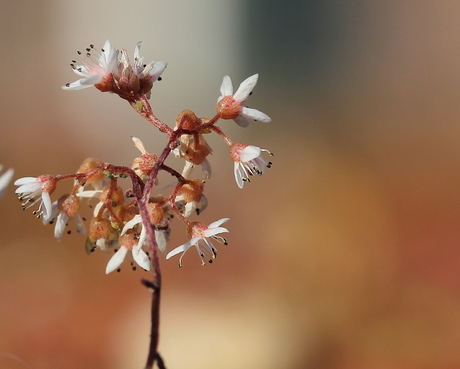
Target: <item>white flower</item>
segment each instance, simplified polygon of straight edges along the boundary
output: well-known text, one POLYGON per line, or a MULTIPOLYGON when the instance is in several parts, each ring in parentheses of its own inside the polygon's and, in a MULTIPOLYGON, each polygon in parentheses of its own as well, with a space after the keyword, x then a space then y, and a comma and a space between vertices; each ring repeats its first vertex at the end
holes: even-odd
POLYGON ((63 195, 59 200, 53 203, 52 207, 51 218, 54 218, 56 214, 58 214, 55 223, 54 235, 57 240, 60 241, 67 225, 69 220, 71 219, 75 220, 77 232, 80 234, 86 234, 86 228, 83 222, 81 215, 79 214, 80 202, 79 198, 74 195, 63 195))
POLYGON ((221 95, 218 99, 218 105, 217 110, 220 114, 222 119, 233 119, 236 123, 242 127, 245 127, 249 125, 247 118, 263 122, 270 122, 271 118, 258 110, 243 106, 243 105, 251 93, 257 82, 258 78, 258 74, 255 74, 242 82, 234 95, 233 92, 233 87, 231 79, 229 76, 225 76, 220 89, 221 95))
POLYGON ((191 222, 186 229, 190 240, 184 244, 174 249, 167 254, 166 259, 168 259, 182 252, 182 254, 179 260, 179 267, 182 267, 182 259, 185 254, 192 246, 196 247, 199 256, 201 260, 201 264, 205 265, 204 257, 210 258, 209 263, 217 256, 217 250, 209 238, 213 238, 224 244, 228 244, 224 238, 215 236, 220 233, 228 232, 229 231, 225 228, 219 226, 230 219, 228 218, 224 218, 210 224, 208 227, 198 222, 191 222))
POLYGON ((266 152, 273 156, 268 150, 254 146, 236 143, 231 146, 230 155, 234 161, 234 171, 235 179, 239 188, 243 188, 244 182, 249 182, 252 175, 263 175, 266 167, 270 168, 272 164, 271 162, 267 162, 261 155, 262 152, 266 152))
POLYGON ((183 184, 174 200, 183 213, 184 217, 189 217, 194 211, 198 215, 203 211, 204 211, 208 204, 207 198, 203 193, 205 181, 200 180, 196 179, 192 179, 183 184))
POLYGON ((118 269, 124 260, 129 250, 131 250, 134 261, 141 267, 146 270, 150 270, 150 260, 146 253, 142 249, 143 244, 137 238, 137 233, 131 229, 119 237, 120 248, 114 252, 115 253, 109 261, 106 268, 106 274, 118 269))
MULTIPOLYGON (((138 213, 130 221, 126 223, 121 232, 121 235, 124 235, 128 229, 134 228, 138 225, 142 226, 141 234, 139 236, 139 244, 142 245, 147 244, 147 232, 145 228, 142 224, 142 217, 138 213)), ((163 254, 166 252, 166 236, 164 232, 155 229, 155 238, 157 242, 157 246, 163 254)))
POLYGON ((113 48, 109 40, 107 40, 104 45, 101 51, 94 49, 93 45, 87 48, 82 61, 81 64, 77 64, 76 61, 72 61, 71 66, 74 72, 78 75, 84 77, 72 83, 68 83, 61 87, 65 90, 77 90, 89 87, 94 86, 103 91, 112 91, 113 79, 112 72, 113 72, 118 60, 118 50, 113 48))
POLYGON ((22 203, 23 209, 28 209, 41 199, 38 209, 33 214, 43 218, 45 223, 51 220, 52 214, 52 205, 50 196, 56 187, 56 177, 49 175, 42 175, 36 178, 34 177, 24 177, 19 179, 14 182, 14 185, 19 186, 15 191, 19 196, 20 201, 25 201, 22 203))
MULTIPOLYGON (((6 189, 14 174, 14 170, 11 168, 1 175, 0 176, 0 198, 5 195, 6 189)), ((0 165, 0 171, 4 168, 2 167, 4 166, 0 165)))

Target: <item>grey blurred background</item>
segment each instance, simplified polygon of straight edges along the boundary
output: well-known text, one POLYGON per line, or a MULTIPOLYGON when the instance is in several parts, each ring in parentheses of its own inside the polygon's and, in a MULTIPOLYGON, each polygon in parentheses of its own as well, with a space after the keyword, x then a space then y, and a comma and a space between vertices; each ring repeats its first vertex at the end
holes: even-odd
MULTIPOLYGON (((220 125, 233 140, 261 146, 275 153, 273 168, 240 191, 234 182, 232 167, 225 145, 215 137, 210 138, 214 173, 205 190, 211 205, 199 218, 205 223, 229 216, 229 246, 219 248, 219 256, 214 264, 201 267, 193 250, 185 256, 183 269, 177 269, 177 260, 162 261, 164 284, 160 349, 168 368, 269 368, 316 369, 459 368, 460 331, 460 122, 460 3, 456 1, 208 1, 78 1, 2 1, 0 15, 1 59, 0 120, 1 128, 0 163, 16 170, 15 177, 73 173, 85 157, 92 156, 115 164, 128 165, 137 154, 129 136, 141 137, 150 152, 160 152, 165 140, 121 100, 93 89, 64 92, 59 86, 76 79, 69 66, 77 51, 92 43, 100 48, 108 37, 116 47, 132 52, 137 41, 142 40, 144 59, 169 61, 163 80, 155 85, 151 100, 157 115, 171 126, 181 110, 188 108, 200 116, 212 116, 223 75, 231 75, 235 86, 251 74, 260 73, 259 82, 248 104, 272 116, 271 124, 253 123, 245 130, 228 121, 220 125)), ((1 201, 0 286, 0 352, 16 355, 38 369, 60 368, 141 369, 147 355, 150 296, 138 281, 147 274, 124 267, 121 273, 103 274, 108 256, 101 252, 86 256, 83 237, 73 234, 57 243, 51 226, 44 227, 32 214, 21 210, 12 187, 1 201)), ((169 249, 187 241, 180 224, 175 223, 169 249)), ((0 356, 0 369, 25 368, 19 362, 0 356)))

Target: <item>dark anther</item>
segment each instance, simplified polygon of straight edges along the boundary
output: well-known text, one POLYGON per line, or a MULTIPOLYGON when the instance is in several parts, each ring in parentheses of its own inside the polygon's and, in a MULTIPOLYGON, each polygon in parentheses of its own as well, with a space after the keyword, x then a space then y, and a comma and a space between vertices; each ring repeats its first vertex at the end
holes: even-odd
POLYGON ((80 55, 82 54, 81 51, 77 51, 77 54, 80 55))
POLYGON ((86 218, 84 217, 82 217, 83 221, 86 221, 86 218))
POLYGON ((211 258, 210 260, 207 261, 211 264, 213 261, 211 258))
POLYGON ((118 267, 117 272, 120 272, 121 270, 121 268, 119 268, 118 267))
POLYGON ((162 79, 162 77, 158 77, 157 81, 161 81, 162 79))
POLYGON ((69 234, 71 234, 71 230, 69 230, 68 232, 67 230, 67 234, 71 235, 69 234))
POLYGON ((66 87, 70 87, 70 83, 66 83, 65 85, 66 87))
POLYGON ((90 44, 90 48, 94 48, 94 44, 90 44))
POLYGON ((104 52, 106 51, 102 48, 101 51, 104 52))
POLYGON ((89 53, 91 50, 91 48, 86 48, 86 51, 89 53))

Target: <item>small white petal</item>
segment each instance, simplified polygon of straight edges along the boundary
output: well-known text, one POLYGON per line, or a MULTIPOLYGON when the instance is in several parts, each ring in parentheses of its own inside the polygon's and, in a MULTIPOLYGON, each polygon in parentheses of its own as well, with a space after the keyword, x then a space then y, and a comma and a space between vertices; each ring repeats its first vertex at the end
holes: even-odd
POLYGON ((212 223, 207 227, 209 228, 213 228, 218 227, 222 224, 228 221, 229 221, 230 218, 223 218, 221 219, 216 221, 212 223))
POLYGON ((258 74, 249 77, 241 83, 238 89, 234 95, 233 96, 235 100, 239 103, 243 103, 248 97, 257 83, 258 78, 258 74))
POLYGON ((239 115, 238 117, 233 120, 239 125, 239 126, 244 128, 248 126, 249 126, 249 122, 243 115, 239 115))
POLYGON ((164 71, 167 66, 167 62, 161 61, 159 61, 154 63, 152 68, 149 73, 152 79, 152 82, 155 82, 158 78, 164 71))
POLYGON ((244 117, 252 119, 258 121, 266 123, 271 122, 271 118, 267 115, 260 111, 255 109, 244 107, 243 107, 241 111, 241 113, 244 117))
POLYGON ((201 164, 201 165, 203 172, 203 179, 207 180, 208 179, 210 178, 212 173, 211 166, 211 165, 208 159, 205 159, 201 164))
POLYGON ((167 241, 165 235, 163 231, 159 231, 155 230, 155 235, 158 247, 163 254, 166 253, 167 243, 167 241))
POLYGON ((194 238, 182 245, 177 247, 171 251, 166 255, 166 259, 168 259, 178 254, 186 251, 192 246, 198 242, 199 238, 194 238), (194 241, 193 245, 192 242, 192 241, 194 241))
POLYGON ((231 96, 233 93, 233 87, 231 79, 229 76, 224 76, 222 84, 220 89, 221 95, 221 97, 219 98, 219 102, 224 96, 231 96))
POLYGON ((246 147, 239 153, 239 157, 242 163, 248 162, 256 158, 261 155, 261 150, 260 148, 255 146, 250 145, 246 147))
POLYGON ((150 270, 150 261, 146 253, 141 249, 140 249, 136 251, 133 250, 132 254, 134 259, 139 266, 146 270, 150 270))
POLYGON ((32 183, 32 182, 36 183, 37 178, 35 177, 24 177, 17 179, 14 183, 14 185, 18 186, 23 185, 27 183, 32 183))
POLYGON ((129 221, 125 224, 122 230, 121 235, 124 235, 127 231, 128 230, 132 228, 136 225, 140 223, 142 223, 142 219, 141 215, 137 214, 129 221))
POLYGON ((59 241, 61 241, 62 236, 66 226, 66 224, 69 218, 65 213, 60 212, 58 216, 57 217, 55 226, 54 233, 55 238, 59 241))
POLYGON ((115 270, 121 265, 125 258, 128 251, 128 250, 125 246, 121 246, 119 250, 115 253, 109 261, 106 268, 106 274, 108 274, 115 270))
POLYGON ((77 213, 73 218, 76 224, 77 232, 80 234, 86 234, 86 228, 84 224, 81 215, 77 213))
POLYGON ((44 207, 43 212, 43 217, 48 220, 52 220, 50 218, 52 211, 52 205, 50 195, 48 192, 42 192, 42 203, 44 207))
POLYGON ((227 233, 229 232, 226 228, 222 227, 219 227, 215 228, 209 229, 203 232, 204 236, 207 237, 211 237, 216 235, 220 233, 227 233))
POLYGON ((97 74, 91 76, 87 78, 81 79, 71 83, 62 86, 62 89, 67 90, 78 90, 93 86, 94 85, 102 81, 103 77, 102 75, 97 74))
POLYGON ((234 165, 234 173, 235 179, 239 188, 242 189, 244 185, 243 177, 241 173, 240 164, 240 163, 235 162, 234 165))
POLYGON ((0 197, 2 197, 6 191, 6 189, 14 174, 14 170, 11 168, 4 173, 0 176, 0 197))
POLYGON ((135 60, 140 60, 141 58, 140 53, 140 49, 142 45, 142 43, 144 42, 140 41, 136 44, 134 51, 134 56, 135 60))

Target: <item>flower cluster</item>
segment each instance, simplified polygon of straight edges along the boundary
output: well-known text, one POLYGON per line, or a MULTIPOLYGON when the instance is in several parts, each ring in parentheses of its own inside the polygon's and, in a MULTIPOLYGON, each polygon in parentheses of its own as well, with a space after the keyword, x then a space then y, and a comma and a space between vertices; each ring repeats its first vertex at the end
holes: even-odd
POLYGON ((132 166, 117 166, 92 158, 85 159, 76 173, 65 175, 41 175, 37 177, 26 177, 16 180, 16 191, 24 209, 35 207, 33 214, 42 219, 44 224, 53 224, 55 238, 60 240, 73 220, 78 233, 87 235, 86 250, 89 254, 98 249, 107 252, 114 252, 107 264, 106 274, 119 269, 127 257, 131 258, 132 269, 139 267, 149 271, 158 251, 166 255, 166 260, 181 253, 179 261, 181 267, 184 254, 194 246, 203 265, 213 260, 218 253, 212 239, 222 244, 228 243, 220 234, 229 231, 221 226, 229 218, 223 218, 207 226, 189 218, 200 215, 207 207, 209 201, 203 193, 212 173, 209 155, 213 152, 205 138, 206 134, 217 133, 228 147, 230 157, 233 161, 235 181, 240 189, 255 175, 261 175, 272 165, 263 155, 272 155, 269 151, 256 146, 233 142, 216 123, 221 120, 234 120, 240 127, 247 127, 249 119, 270 123, 270 118, 260 111, 244 106, 257 82, 258 74, 254 75, 243 81, 234 94, 230 77, 224 76, 216 106, 216 114, 210 118, 198 117, 192 110, 185 110, 177 115, 174 129, 156 117, 149 102, 154 83, 159 80, 167 65, 164 61, 145 64, 140 54, 141 41, 136 45, 132 62, 125 50, 116 50, 108 40, 102 49, 97 51, 92 44, 85 52, 78 52, 82 61, 72 60, 71 66, 74 72, 82 78, 62 86, 66 90, 77 90, 93 86, 103 92, 113 93, 130 103, 134 110, 159 130, 167 135, 168 141, 162 152, 158 154, 149 153, 140 139, 131 137, 140 154, 132 160, 132 166), (183 223, 189 240, 168 252, 168 243, 173 217, 183 223), (57 186, 64 180, 73 180, 73 186, 70 192, 55 197, 57 186), (178 171, 164 162, 172 152, 183 164, 182 169, 178 171), (158 175, 162 171, 174 177, 172 182, 163 186, 159 186, 158 175), (83 215, 85 204, 91 216, 89 224, 84 225, 87 215, 83 215), (193 176, 193 169, 200 165, 202 173, 200 178, 193 176), (122 185, 122 179, 130 179, 130 186, 122 185), (159 192, 167 189, 168 195, 159 192))

